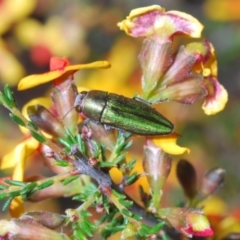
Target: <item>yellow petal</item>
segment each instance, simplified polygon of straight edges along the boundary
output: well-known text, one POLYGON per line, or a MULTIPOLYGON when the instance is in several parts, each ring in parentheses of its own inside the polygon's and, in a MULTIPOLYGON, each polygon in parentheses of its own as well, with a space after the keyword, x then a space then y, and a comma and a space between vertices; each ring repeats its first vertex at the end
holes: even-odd
POLYGON ((36 74, 28 76, 20 80, 19 84, 18 85, 18 90, 23 90, 31 88, 45 83, 49 82, 62 76, 65 71, 59 70, 55 70, 42 74, 36 74))
POLYGON ((118 23, 117 26, 122 30, 126 32, 126 34, 131 35, 131 31, 133 27, 134 29, 134 24, 132 20, 135 18, 145 14, 149 12, 155 11, 156 10, 161 12, 165 12, 165 9, 158 5, 153 5, 151 6, 143 7, 131 10, 130 14, 126 18, 126 20, 122 20, 124 21, 118 23))
POLYGON ((0 61, 1 63, 0 67, 1 77, 1 81, 8 84, 12 86, 17 84, 20 78, 24 76, 24 69, 22 66, 15 57, 15 56, 10 53, 4 45, 4 44, 0 39, 0 61))
MULTIPOLYGON (((28 102, 23 106, 22 111, 23 116, 29 120, 29 118, 27 112, 27 108, 30 106, 34 105, 39 104, 47 108, 48 109, 49 109, 52 103, 51 102, 50 98, 44 97, 41 97, 33 99, 28 102)), ((29 131, 25 127, 21 126, 19 126, 19 127, 21 131, 24 135, 28 135, 29 131)), ((46 136, 49 137, 49 135, 46 136)))
POLYGON ((22 114, 23 114, 25 118, 29 119, 28 116, 27 112, 27 108, 30 106, 39 104, 47 108, 48 109, 49 109, 51 105, 51 101, 50 98, 44 97, 38 97, 40 98, 35 98, 31 100, 24 105, 22 109, 22 114))
POLYGON ((104 68, 110 68, 111 66, 111 64, 107 61, 97 61, 95 62, 94 62, 86 64, 71 65, 66 67, 65 68, 66 71, 77 70, 83 69, 87 69, 104 68))
POLYGON ((24 212, 24 208, 23 201, 21 198, 22 197, 15 197, 11 203, 9 208, 11 216, 15 218, 17 218, 21 216, 24 212))
POLYGON ((112 63, 112 67, 106 71, 104 71, 97 69, 92 70, 90 74, 86 77, 79 76, 75 79, 79 79, 79 85, 83 85, 91 89, 96 89, 106 91, 112 92, 117 94, 121 93, 123 95, 131 97, 136 93, 136 86, 140 91, 140 85, 137 81, 130 83, 130 79, 133 80, 134 72, 136 72, 138 65, 136 61, 136 56, 138 53, 139 47, 134 40, 128 37, 124 36, 117 40, 108 55, 108 61, 112 63), (124 61, 124 69, 122 64, 124 61))
POLYGON ((25 159, 38 148, 39 144, 39 142, 33 138, 29 138, 27 139, 15 147, 11 152, 7 154, 2 158, 1 165, 1 169, 16 167, 17 170, 13 173, 15 177, 14 179, 17 180, 21 180, 23 175, 24 174, 22 174, 25 163, 25 159))
POLYGON ((240 220, 236 217, 232 216, 228 216, 223 220, 221 221, 218 227, 219 227, 218 232, 219 234, 218 239, 223 239, 224 236, 225 238, 228 234, 235 233, 239 233, 240 231, 240 220))
POLYGON ((177 134, 172 134, 168 136, 156 137, 151 137, 151 139, 154 143, 155 144, 161 148, 164 152, 175 155, 180 155, 186 152, 189 153, 190 153, 190 149, 183 147, 178 146, 176 142, 177 140, 177 134))
POLYGON ((23 21, 19 23, 18 23, 14 31, 15 31, 15 33, 22 45, 28 48, 42 40, 42 26, 40 22, 34 19, 27 19, 23 21))
POLYGON ((228 207, 226 203, 220 198, 216 196, 211 196, 211 197, 204 200, 199 204, 199 207, 202 208, 203 206, 204 213, 207 215, 219 216, 223 216, 229 212, 228 207))
MULTIPOLYGON (((71 75, 75 73, 77 71, 81 69, 98 68, 108 68, 112 65, 106 61, 98 61, 93 63, 85 64, 72 65, 62 68, 64 69, 59 69, 51 71, 41 74, 36 74, 28 76, 20 80, 19 84, 18 85, 18 90, 23 90, 37 86, 54 80, 64 75, 65 74, 71 75)), ((69 76, 66 76, 66 80, 67 78, 69 76)))
POLYGON ((141 8, 133 10, 127 18, 123 21, 117 24, 121 30, 123 30, 129 35, 135 37, 151 37, 163 39, 170 39, 174 35, 183 34, 195 38, 200 37, 202 32, 203 26, 197 19, 190 15, 182 12, 177 11, 173 11, 165 12, 165 9, 155 5, 154 5, 149 7, 141 8))
POLYGON ((128 19, 134 19, 136 17, 147 13, 150 12, 157 10, 158 11, 165 12, 165 9, 158 5, 151 5, 153 6, 142 7, 135 9, 132 10, 127 18, 128 19))
POLYGON ((205 114, 208 115, 212 115, 217 113, 223 110, 228 100, 228 94, 226 90, 220 83, 216 81, 215 84, 215 90, 214 94, 213 94, 206 98, 206 99, 203 105, 202 104, 202 109, 203 109, 205 114))
POLYGON ((208 18, 213 20, 216 21, 224 21, 222 22, 231 21, 239 21, 240 19, 240 1, 238 0, 206 0, 208 1, 204 1, 203 8, 205 14, 208 18), (217 7, 217 12, 216 9, 216 5, 217 7))
POLYGON ((3 1, 1 2, 1 6, 0 23, 1 21, 0 28, 0 33, 4 33, 13 22, 17 22, 29 14, 33 11, 36 5, 36 0, 27 1, 23 0, 15 0, 14 2, 10 1, 3 1))
POLYGON ((114 167, 115 168, 111 168, 109 172, 111 178, 115 184, 120 184, 122 181, 123 177, 122 173, 118 168, 114 167))

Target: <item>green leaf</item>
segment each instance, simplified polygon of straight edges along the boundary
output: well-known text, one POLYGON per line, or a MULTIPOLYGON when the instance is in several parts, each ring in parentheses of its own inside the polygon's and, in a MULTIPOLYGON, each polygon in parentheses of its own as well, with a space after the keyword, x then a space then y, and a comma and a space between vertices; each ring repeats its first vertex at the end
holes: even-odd
POLYGON ((9 194, 4 192, 5 193, 0 193, 0 200, 2 200, 9 196, 9 194))
POLYGON ((120 225, 116 226, 110 230, 112 230, 112 233, 117 233, 115 232, 122 231, 124 228, 125 230, 126 225, 120 225))
POLYGON ((88 237, 92 237, 93 235, 90 228, 89 227, 84 220, 81 224, 82 229, 84 232, 88 237))
POLYGON ((97 220, 97 224, 100 225, 104 223, 107 219, 108 218, 108 214, 106 213, 105 212, 99 220, 97 220))
POLYGON ((133 212, 132 218, 137 219, 135 220, 141 221, 142 220, 142 216, 138 214, 134 213, 133 212))
POLYGON ((73 135, 71 131, 67 128, 65 128, 66 136, 68 142, 72 144, 71 145, 78 143, 76 141, 76 140, 73 135))
POLYGON ((109 213, 109 206, 108 199, 106 195, 102 195, 103 206, 106 212, 109 213))
POLYGON ((7 209, 11 203, 14 197, 9 197, 9 198, 4 204, 2 208, 2 211, 8 210, 7 209))
POLYGON ((89 217, 93 215, 89 212, 84 210, 81 210, 80 213, 81 216, 84 217, 89 217))
POLYGON ((20 196, 21 192, 21 190, 16 190, 18 191, 9 192, 9 196, 11 197, 15 197, 20 196))
POLYGON ((86 145, 80 134, 77 134, 76 138, 77 140, 78 146, 81 153, 86 157, 87 155, 86 145))
POLYGON ((13 121, 14 122, 19 125, 22 126, 26 127, 24 126, 26 126, 23 120, 17 116, 11 113, 9 115, 10 117, 13 121))
POLYGON ((132 212, 131 212, 128 210, 124 208, 124 209, 121 210, 121 213, 126 216, 128 217, 132 217, 132 212))
POLYGON ((4 105, 5 103, 9 109, 12 109, 14 106, 14 102, 13 102, 10 100, 4 95, 2 95, 2 100, 4 101, 4 105))
POLYGON ((101 147, 96 141, 92 140, 91 141, 91 142, 93 146, 93 147, 90 148, 91 152, 91 154, 92 154, 94 158, 98 158, 101 152, 101 147))
POLYGON ((123 153, 121 154, 115 159, 114 164, 116 164, 116 165, 120 163, 124 160, 125 160, 126 154, 127 153, 123 153))
POLYGON ((143 237, 148 237, 150 235, 148 231, 149 230, 147 230, 144 228, 140 228, 138 231, 139 235, 143 237))
POLYGON ((93 230, 93 231, 97 229, 96 225, 91 222, 87 219, 85 219, 86 224, 88 225, 91 230, 93 230))
POLYGON ((21 181, 14 180, 10 180, 6 179, 4 181, 8 184, 10 185, 23 187, 24 185, 25 187, 26 183, 21 181))
POLYGON ((118 192, 116 190, 112 189, 112 193, 117 197, 120 199, 125 199, 126 197, 126 195, 118 192))
POLYGON ((37 183, 35 182, 30 182, 32 183, 28 183, 21 191, 21 195, 23 195, 29 192, 37 186, 37 183))
POLYGON ((69 162, 68 162, 64 160, 55 160, 54 164, 58 166, 64 167, 68 167, 69 166, 69 162))
POLYGON ((10 101, 14 102, 15 100, 12 92, 11 89, 10 89, 8 84, 7 83, 4 87, 4 94, 10 101))
POLYGON ((77 229, 74 231, 74 235, 76 235, 77 239, 80 240, 87 240, 87 239, 83 233, 81 229, 77 229))
POLYGON ((107 160, 106 153, 106 149, 105 145, 101 144, 100 148, 102 160, 104 162, 108 161, 107 160))
POLYGON ((34 123, 32 121, 28 121, 27 124, 27 125, 37 131, 38 130, 38 126, 34 123))
POLYGON ((108 216, 107 220, 108 222, 112 222, 115 215, 115 214, 119 212, 119 211, 115 206, 115 208, 111 210, 108 216))
POLYGON ((125 181, 125 185, 127 186, 132 184, 139 179, 137 178, 139 177, 137 172, 135 172, 131 174, 125 181))
POLYGON ((79 175, 75 175, 77 176, 72 176, 68 178, 63 181, 63 185, 66 185, 79 178, 79 175))
POLYGON ((63 145, 66 147, 71 148, 71 144, 69 144, 69 142, 62 138, 58 138, 58 141, 63 145))
POLYGON ((88 195, 84 193, 80 193, 82 194, 79 194, 73 197, 72 199, 75 200, 83 202, 88 198, 88 195))
POLYGON ((133 205, 133 201, 131 201, 123 199, 119 199, 119 203, 124 206, 127 207, 131 207, 133 205))
POLYGON ((44 189, 48 187, 49 187, 54 184, 54 180, 49 180, 37 186, 37 189, 40 190, 44 189))
POLYGON ((46 142, 45 138, 41 135, 34 131, 30 130, 29 133, 30 131, 31 136, 41 143, 45 143, 46 142))
POLYGON ((8 189, 9 187, 9 186, 2 184, 0 184, 0 190, 8 189))
POLYGON ((132 141, 127 142, 125 145, 124 143, 123 150, 129 149, 128 148, 132 145, 132 141))
POLYGON ((150 231, 152 235, 153 234, 154 234, 158 232, 162 229, 165 224, 165 223, 166 222, 162 221, 160 222, 153 227, 152 226, 150 231))
POLYGON ((103 161, 99 163, 99 166, 102 168, 107 168, 108 167, 109 168, 118 166, 116 164, 109 162, 103 162, 103 161))
POLYGON ((137 160, 137 158, 133 158, 128 164, 129 173, 130 172, 131 172, 135 165, 137 160))

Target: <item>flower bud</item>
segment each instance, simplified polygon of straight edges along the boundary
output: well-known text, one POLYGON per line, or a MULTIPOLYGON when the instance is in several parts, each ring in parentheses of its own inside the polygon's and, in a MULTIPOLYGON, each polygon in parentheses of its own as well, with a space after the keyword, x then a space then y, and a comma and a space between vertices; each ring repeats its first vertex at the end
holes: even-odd
POLYGON ((150 207, 152 211, 156 211, 160 203, 161 198, 162 194, 162 190, 164 186, 171 169, 171 165, 172 161, 169 155, 164 152, 158 147, 155 145, 149 140, 147 140, 146 145, 145 143, 144 149, 143 168, 146 174, 148 182, 149 183, 152 195, 152 203, 150 207))
POLYGON ((167 220, 173 227, 181 232, 188 237, 197 236, 201 236, 201 237, 214 235, 213 234, 213 232, 211 228, 208 220, 206 216, 203 215, 201 211, 185 208, 166 208, 158 210, 158 216, 162 218, 167 220))
POLYGON ((226 171, 224 169, 220 168, 216 168, 212 169, 206 173, 202 181, 198 194, 201 199, 205 198, 213 194, 214 193, 223 185, 225 178, 226 171))
POLYGON ((76 87, 73 83, 69 83, 67 80, 65 85, 62 84, 60 89, 57 87, 53 88, 51 96, 54 105, 55 111, 56 109, 58 119, 62 121, 65 126, 71 131, 75 131, 77 129, 75 129, 77 125, 78 119, 78 114, 73 108, 75 100, 77 93, 76 87))
POLYGON ((14 239, 23 240, 40 240, 44 239, 59 240, 69 240, 71 239, 64 234, 61 234, 50 229, 38 223, 38 222, 31 218, 27 218, 25 219, 13 219, 9 221, 4 220, 0 220, 0 236, 1 240, 5 239, 8 240, 16 240, 14 239))
POLYGON ((28 115, 32 122, 33 122, 42 130, 50 135, 59 137, 64 135, 65 131, 63 126, 53 114, 47 109, 43 106, 39 105, 35 105, 33 106, 29 106, 27 109, 28 115))
POLYGON ((115 131, 107 130, 105 129, 103 125, 94 123, 93 121, 89 121, 87 125, 92 131, 93 139, 102 144, 106 146, 107 149, 112 150, 113 150, 116 139, 114 132, 115 131))
POLYGON ((143 41, 143 43, 140 54, 139 55, 139 59, 143 73, 142 81, 143 97, 144 99, 148 99, 148 94, 152 91, 157 87, 159 81, 171 63, 172 61, 172 43, 169 41, 165 42, 161 42, 151 38, 148 38, 143 41))
POLYGON ((26 219, 31 218, 35 220, 37 222, 48 228, 52 229, 56 229, 58 227, 62 224, 64 223, 65 218, 61 214, 49 212, 43 211, 35 211, 31 212, 28 212, 21 216, 21 219, 26 219))
POLYGON ((193 199, 196 194, 197 190, 197 179, 196 172, 192 164, 186 160, 180 160, 177 165, 177 177, 180 183, 184 190, 185 195, 190 199, 193 199))

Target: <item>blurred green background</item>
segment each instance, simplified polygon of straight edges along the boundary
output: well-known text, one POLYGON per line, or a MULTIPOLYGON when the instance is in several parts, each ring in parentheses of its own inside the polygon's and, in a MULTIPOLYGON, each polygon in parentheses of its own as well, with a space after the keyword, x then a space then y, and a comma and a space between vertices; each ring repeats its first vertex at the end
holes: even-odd
MULTIPOLYGON (((112 63, 112 69, 107 72, 98 72, 82 71, 76 75, 77 82, 84 87, 88 87, 110 91, 129 96, 140 91, 140 81, 141 73, 138 62, 137 57, 141 44, 141 39, 132 39, 119 30, 116 24, 127 16, 132 9, 149 5, 157 4, 169 10, 175 10, 187 12, 197 18, 205 27, 202 36, 212 42, 216 49, 219 69, 219 80, 229 93, 229 101, 224 111, 214 116, 206 116, 201 109, 201 101, 191 106, 177 103, 165 103, 158 107, 175 123, 176 131, 182 135, 178 143, 191 149, 191 154, 182 156, 190 160, 196 167, 200 178, 208 168, 218 166, 227 170, 226 182, 218 195, 228 202, 231 207, 237 207, 240 195, 240 127, 240 112, 239 108, 240 97, 240 0, 119 0, 27 0, 1 0, 0 5, 0 86, 2 90, 4 84, 9 83, 14 91, 18 103, 21 108, 30 99, 44 95, 48 92, 50 83, 36 88, 21 92, 17 92, 16 87, 19 80, 24 76, 35 73, 41 73, 49 70, 49 60, 51 56, 67 57, 71 63, 84 63, 106 59, 112 63)), ((12 149, 23 137, 17 127, 10 120, 7 115, 8 111, 1 107, 0 114, 0 158, 12 149)), ((175 157, 176 161, 181 157, 175 157)))

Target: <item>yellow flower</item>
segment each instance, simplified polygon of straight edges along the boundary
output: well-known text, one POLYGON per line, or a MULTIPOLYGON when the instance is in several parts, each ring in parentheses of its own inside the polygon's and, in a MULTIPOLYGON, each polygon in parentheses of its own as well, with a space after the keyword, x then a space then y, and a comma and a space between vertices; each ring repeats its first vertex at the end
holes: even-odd
MULTIPOLYGON (((38 141, 31 137, 29 137, 15 147, 11 152, 4 156, 1 162, 1 169, 13 168, 12 179, 13 180, 24 181, 24 174, 26 163, 26 159, 33 153, 37 150, 40 144, 38 141)), ((21 198, 19 197, 15 197, 11 203, 10 208, 10 212, 13 217, 19 217, 23 212, 23 202, 21 198)))
POLYGON ((0 34, 4 33, 13 23, 18 21, 22 19, 31 13, 34 9, 36 5, 36 0, 32 0, 28 2, 27 2, 24 0, 15 0, 14 3, 12 1, 4 0, 2 2, 1 0, 0 11, 0 23, 1 21, 0 28, 0 34))
POLYGON ((217 67, 216 54, 215 50, 213 46, 210 42, 205 41, 205 43, 209 45, 209 49, 210 49, 208 57, 204 62, 203 65, 204 86, 207 90, 208 93, 205 99, 205 101, 202 107, 205 113, 205 114, 210 115, 214 114, 224 109, 226 104, 228 100, 228 94, 225 88, 218 82, 217 75, 217 67))
POLYGON ((1 81, 4 83, 6 83, 12 86, 17 84, 20 78, 24 76, 24 72, 25 72, 23 67, 18 61, 13 54, 10 53, 4 45, 3 41, 0 38, 0 63, 1 61, 0 69, 1 81))
POLYGON ((157 137, 150 137, 149 140, 150 138, 153 142, 155 144, 160 147, 163 151, 169 154, 176 155, 180 155, 186 153, 190 153, 190 149, 183 147, 178 146, 176 143, 177 139, 179 135, 175 133, 165 136, 157 137))
POLYGON ((70 65, 70 64, 66 58, 62 58, 52 57, 50 61, 50 71, 46 73, 40 74, 36 74, 28 76, 20 80, 18 87, 18 90, 23 90, 37 86, 55 80, 56 85, 58 81, 67 80, 69 77, 72 78, 72 75, 77 71, 82 69, 99 68, 109 68, 110 64, 106 61, 99 61, 87 64, 70 65))
POLYGON ((240 1, 238 0, 208 0, 203 2, 203 8, 204 12, 208 18, 217 21, 239 21, 240 19, 240 1), (216 9, 216 5, 217 7, 217 12, 216 9))

